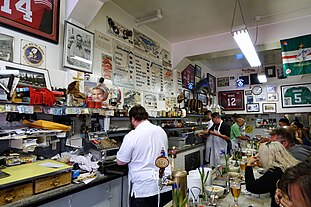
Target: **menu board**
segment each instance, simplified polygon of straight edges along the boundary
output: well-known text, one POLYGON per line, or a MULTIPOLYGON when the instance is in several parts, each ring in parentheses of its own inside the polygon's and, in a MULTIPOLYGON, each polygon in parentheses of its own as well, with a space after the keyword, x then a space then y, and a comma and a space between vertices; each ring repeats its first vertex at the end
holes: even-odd
POLYGON ((232 91, 219 91, 218 93, 219 103, 223 108, 224 106, 224 110, 244 110, 244 91, 242 90, 236 90, 232 91))
POLYGON ((115 85, 120 86, 132 88, 134 87, 134 74, 134 66, 132 59, 134 58, 132 54, 130 54, 130 49, 127 48, 123 46, 118 45, 114 45, 114 62, 115 68, 114 66, 112 80, 115 85))
POLYGON ((163 84, 164 86, 163 79, 163 69, 162 65, 152 62, 151 65, 150 69, 150 73, 149 73, 151 78, 149 88, 148 86, 148 91, 150 91, 158 93, 162 93, 164 90, 163 84))
POLYGON ((149 75, 150 69, 150 61, 142 56, 138 55, 135 54, 134 64, 135 72, 135 89, 146 91, 150 85, 150 79, 151 79, 149 75))

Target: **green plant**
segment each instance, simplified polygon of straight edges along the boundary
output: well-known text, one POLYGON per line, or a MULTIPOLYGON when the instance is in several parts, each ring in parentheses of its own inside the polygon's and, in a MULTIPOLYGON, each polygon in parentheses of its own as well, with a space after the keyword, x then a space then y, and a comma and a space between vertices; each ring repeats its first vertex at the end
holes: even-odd
POLYGON ((173 206, 178 207, 184 207, 187 202, 188 198, 188 196, 187 194, 183 200, 182 201, 180 205, 180 200, 182 197, 182 192, 180 188, 180 184, 179 183, 177 187, 177 183, 174 183, 173 188, 173 202, 175 205, 173 206))
POLYGON ((198 170, 200 174, 201 183, 202 187, 202 192, 203 200, 206 200, 206 196, 207 196, 206 192, 205 185, 206 184, 209 172, 210 171, 205 172, 204 167, 204 165, 201 166, 201 171, 199 167, 198 170))

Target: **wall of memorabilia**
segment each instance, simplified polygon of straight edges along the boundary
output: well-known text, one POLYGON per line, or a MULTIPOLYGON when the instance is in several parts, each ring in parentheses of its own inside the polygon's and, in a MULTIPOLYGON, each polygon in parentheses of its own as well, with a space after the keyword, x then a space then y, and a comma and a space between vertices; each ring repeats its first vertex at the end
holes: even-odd
POLYGON ((259 83, 256 79, 257 73, 252 72, 248 73, 241 70, 236 70, 234 71, 217 73, 217 88, 218 102, 225 108, 224 111, 227 114, 239 113, 244 114, 248 113, 259 114, 282 113, 290 113, 309 112, 311 109, 311 86, 310 75, 303 75, 284 77, 281 73, 277 72, 281 69, 280 65, 265 66, 267 79, 267 83, 259 83), (240 86, 240 80, 243 79, 243 84, 240 86))

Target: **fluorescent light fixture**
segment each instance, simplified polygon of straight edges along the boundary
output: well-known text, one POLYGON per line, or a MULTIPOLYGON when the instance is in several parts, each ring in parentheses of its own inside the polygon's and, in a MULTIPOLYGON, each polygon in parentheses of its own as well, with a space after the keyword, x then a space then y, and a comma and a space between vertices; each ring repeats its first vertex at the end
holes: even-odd
POLYGON ((258 74, 258 76, 257 77, 259 82, 262 83, 266 83, 267 82, 267 78, 265 74, 258 74))
POLYGON ((251 66, 252 67, 257 67, 261 66, 261 63, 258 56, 253 44, 251 40, 248 32, 247 29, 243 29, 241 30, 240 30, 233 32, 233 37, 236 42, 243 53, 247 60, 251 66))
POLYGON ((138 27, 145 24, 156 21, 161 20, 163 18, 162 13, 160 9, 156 10, 154 14, 152 16, 146 17, 142 19, 138 20, 136 20, 136 27, 138 27))
POLYGON ((88 64, 92 64, 92 61, 88 60, 84 58, 78 57, 80 56, 72 56, 74 57, 69 57, 71 58, 79 61, 84 62, 88 64))

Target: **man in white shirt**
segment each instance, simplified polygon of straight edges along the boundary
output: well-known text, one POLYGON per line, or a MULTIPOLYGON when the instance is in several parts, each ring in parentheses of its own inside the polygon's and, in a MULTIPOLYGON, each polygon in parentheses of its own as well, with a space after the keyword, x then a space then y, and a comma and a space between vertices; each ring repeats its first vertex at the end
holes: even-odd
MULTIPOLYGON (((120 149, 117 154, 117 163, 120 165, 124 165, 128 164, 129 169, 128 178, 129 179, 130 207, 158 207, 158 195, 159 191, 158 180, 158 176, 159 168, 155 166, 155 159, 161 155, 161 150, 164 149, 166 156, 168 149, 168 141, 166 133, 161 127, 154 125, 147 120, 148 114, 142 106, 136 104, 129 112, 129 116, 131 124, 132 130, 125 136, 120 149)), ((160 206, 163 206, 169 202, 172 198, 171 187, 165 186, 161 191, 160 202, 160 206)), ((170 174, 171 170, 170 167, 165 169, 165 174, 170 174)))

